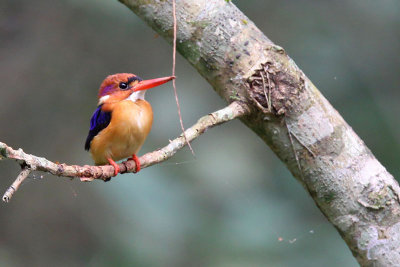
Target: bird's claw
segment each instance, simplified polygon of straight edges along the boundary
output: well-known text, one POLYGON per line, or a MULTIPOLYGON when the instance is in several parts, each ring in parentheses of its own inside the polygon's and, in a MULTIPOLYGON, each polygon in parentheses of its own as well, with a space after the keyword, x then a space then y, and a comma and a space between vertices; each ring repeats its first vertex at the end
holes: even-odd
POLYGON ((135 165, 136 165, 134 173, 136 173, 140 171, 141 170, 141 166, 139 158, 135 155, 137 154, 133 154, 133 155, 130 159, 134 161, 135 161, 135 165))
POLYGON ((114 176, 117 176, 120 171, 120 169, 118 165, 119 164, 114 163, 116 162, 110 158, 108 159, 107 159, 110 165, 112 165, 114 168, 114 176))

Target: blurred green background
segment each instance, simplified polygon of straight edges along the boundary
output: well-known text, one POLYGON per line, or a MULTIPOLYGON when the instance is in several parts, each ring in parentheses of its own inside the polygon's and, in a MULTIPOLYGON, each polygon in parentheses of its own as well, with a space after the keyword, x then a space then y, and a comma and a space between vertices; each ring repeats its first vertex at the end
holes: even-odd
MULTIPOLYGON (((84 183, 37 173, 26 181, 9 204, 0 204, 0 266, 350 266, 358 265, 336 231, 325 219, 306 192, 262 141, 241 123, 236 121, 210 130, 193 143, 196 159, 186 148, 167 162, 144 170, 137 174, 122 175, 107 183, 100 182, 84 183)), ((133 72, 145 79, 169 75, 171 71, 172 48, 124 6, 115 0, 76 0, 54 1, 2 0, 0 6, 0 140, 16 148, 57 161, 73 164, 92 164, 90 157, 83 149, 91 115, 97 104, 96 94, 101 81, 109 74, 120 72, 133 72)), ((233 0, 235 4, 275 43, 282 46, 355 130, 393 175, 400 177, 399 157, 400 69, 400 2, 396 0, 375 1, 371 0, 333 1, 304 0, 278 1, 233 0)), ((203 115, 223 107, 225 103, 180 55, 177 62, 177 83, 184 122, 187 128, 203 115)), ((155 117, 153 128, 140 154, 159 148, 181 132, 172 88, 169 83, 148 93, 147 98, 153 106, 155 117)), ((0 188, 2 194, 18 174, 18 164, 3 160, 0 164, 0 188)))

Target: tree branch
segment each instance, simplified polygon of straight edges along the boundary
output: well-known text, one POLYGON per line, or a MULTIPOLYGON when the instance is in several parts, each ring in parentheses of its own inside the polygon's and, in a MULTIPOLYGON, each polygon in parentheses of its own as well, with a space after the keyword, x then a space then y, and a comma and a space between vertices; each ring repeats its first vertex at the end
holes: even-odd
POLYGON ((29 167, 25 166, 24 166, 16 179, 11 186, 7 189, 2 198, 4 202, 9 202, 14 193, 17 191, 19 187, 23 182, 29 175, 32 171, 29 167))
MULTIPOLYGON (((176 0, 176 11, 178 24, 177 49, 213 87, 217 93, 229 103, 239 99, 252 107, 252 113, 241 120, 261 137, 287 166, 294 176, 302 183, 325 216, 337 229, 361 265, 366 266, 395 266, 400 262, 400 189, 398 184, 373 155, 363 142, 330 104, 281 47, 277 46, 262 33, 231 1, 219 0, 176 0)), ((172 41, 172 1, 144 0, 119 0, 145 21, 156 31, 168 41, 172 41)))
MULTIPOLYGON (((3 197, 3 201, 8 202, 23 181, 33 171, 41 171, 50 173, 54 175, 73 178, 80 177, 82 181, 92 181, 95 179, 100 179, 106 181, 110 180, 114 173, 114 167, 110 165, 98 166, 91 166, 87 165, 83 166, 62 164, 52 162, 44 158, 25 153, 22 149, 15 150, 4 143, 0 143, 0 160, 7 159, 12 159, 16 161, 22 166, 22 170, 13 184, 8 188, 3 197)), ((189 142, 195 139, 207 131, 206 130, 215 126, 249 114, 250 112, 248 108, 245 104, 238 102, 232 102, 229 106, 200 118, 197 123, 185 131, 186 137, 189 142)), ((141 164, 141 168, 145 168, 164 161, 170 158, 187 144, 182 133, 180 136, 173 140, 166 146, 162 148, 144 155, 139 158, 141 164)), ((136 166, 134 160, 128 160, 119 164, 120 169, 120 173, 134 172, 136 166)))

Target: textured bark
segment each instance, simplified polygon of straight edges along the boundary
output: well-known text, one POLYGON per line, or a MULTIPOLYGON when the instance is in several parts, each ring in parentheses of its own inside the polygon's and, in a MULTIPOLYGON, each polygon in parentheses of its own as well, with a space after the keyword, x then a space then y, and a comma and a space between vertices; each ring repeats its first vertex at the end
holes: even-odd
MULTIPOLYGON (((248 18, 229 1, 221 0, 177 0, 178 36, 178 50, 213 87, 218 94, 228 102, 240 100, 252 107, 251 115, 241 119, 245 124, 258 134, 287 166, 294 176, 302 183, 326 217, 336 227, 358 261, 363 266, 398 266, 400 262, 400 222, 399 185, 373 155, 351 128, 289 57, 282 48, 272 43, 248 18)), ((120 0, 161 35, 171 42, 172 36, 172 1, 148 0, 120 0)))

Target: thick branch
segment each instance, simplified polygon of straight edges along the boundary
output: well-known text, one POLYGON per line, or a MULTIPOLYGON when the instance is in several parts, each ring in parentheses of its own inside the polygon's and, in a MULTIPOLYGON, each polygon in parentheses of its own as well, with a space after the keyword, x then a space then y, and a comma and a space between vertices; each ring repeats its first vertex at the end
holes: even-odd
MULTIPOLYGON (((95 179, 101 179, 106 181, 114 176, 114 167, 110 165, 98 166, 91 166, 87 165, 83 166, 62 164, 55 163, 44 158, 25 153, 22 149, 15 150, 9 146, 0 142, 0 159, 11 159, 15 160, 24 166, 22 171, 13 184, 6 192, 3 197, 3 201, 8 202, 13 194, 22 182, 29 174, 32 170, 47 172, 59 176, 75 178, 73 177, 79 177, 84 181, 91 181, 95 179)), ((250 110, 243 103, 233 102, 228 106, 220 110, 214 112, 199 119, 197 123, 185 131, 186 136, 189 142, 197 138, 208 129, 220 124, 248 114, 250 110)), ((172 157, 178 151, 187 145, 185 139, 182 135, 173 140, 166 146, 158 150, 146 154, 139 158, 141 164, 141 168, 145 168, 164 161, 172 157)), ((120 169, 120 173, 133 172, 136 167, 134 160, 129 160, 119 164, 120 169)))
MULTIPOLYGON (((283 49, 272 42, 230 1, 220 0, 176 0, 178 24, 178 50, 214 88, 228 103, 239 99, 253 107, 253 112, 241 120, 264 140, 308 191, 318 206, 328 219, 338 230, 362 266, 394 266, 400 262, 400 205, 399 201, 400 189, 398 184, 372 154, 362 141, 292 60, 283 49)), ((172 22, 171 1, 145 0, 120 0, 168 41, 172 39, 172 22)))

